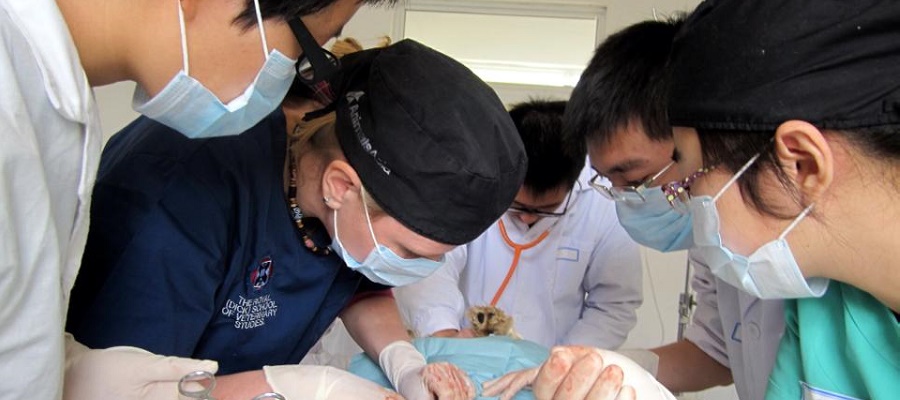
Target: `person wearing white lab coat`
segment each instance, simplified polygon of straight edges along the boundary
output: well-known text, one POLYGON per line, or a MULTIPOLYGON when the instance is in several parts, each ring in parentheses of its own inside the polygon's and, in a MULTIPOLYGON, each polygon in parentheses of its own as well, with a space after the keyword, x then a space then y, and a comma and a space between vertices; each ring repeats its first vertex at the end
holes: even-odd
MULTIPOLYGON (((267 20, 258 17, 260 8, 231 2, 228 7, 191 1, 135 2, 95 0, 1 0, 0 5, 0 218, 4 221, 0 229, 0 320, 6 328, 0 335, 0 399, 60 399, 67 351, 69 366, 88 363, 104 354, 133 365, 143 356, 136 353, 92 353, 65 337, 63 329, 69 293, 78 271, 87 232, 91 190, 94 182, 102 141, 99 117, 91 87, 126 80, 137 81, 143 96, 143 110, 151 114, 153 105, 170 99, 163 91, 176 85, 174 76, 191 77, 208 85, 206 100, 230 100, 243 93, 262 66, 293 76, 293 64, 285 66, 284 61, 297 59, 303 52, 284 18, 303 18, 323 42, 338 31, 361 4, 352 0, 340 0, 316 12, 308 11, 309 3, 295 15, 275 15, 271 10, 281 3, 297 3, 287 0, 260 0, 267 20), (260 36, 267 37, 271 52, 221 63, 213 55, 260 53, 260 36)), ((284 79, 283 88, 256 91, 247 104, 255 104, 256 112, 240 112, 240 119, 255 123, 279 104, 259 104, 258 97, 281 97, 293 78, 284 79)), ((106 384, 143 386, 152 372, 148 366, 143 374, 134 374, 118 382, 133 368, 124 368, 119 375, 106 377, 106 384)), ((86 388, 95 376, 80 375, 66 395, 85 398, 104 393, 86 388)), ((180 369, 214 369, 213 363, 185 360, 180 369)), ((190 118, 173 119, 171 113, 153 114, 178 128, 190 118)), ((177 366, 177 359, 156 365, 177 366)), ((181 129, 189 137, 198 132, 181 129)), ((153 389, 145 388, 145 395, 152 396, 153 389)))
MULTIPOLYGON (((549 190, 538 196, 529 186, 529 180, 552 169, 546 153, 562 153, 558 130, 565 102, 534 101, 516 106, 511 111, 529 155, 529 171, 524 185, 509 211, 477 239, 457 251, 450 263, 431 277, 412 285, 395 289, 395 294, 406 318, 417 335, 453 335, 469 326, 463 312, 470 306, 494 305, 513 317, 514 329, 522 337, 549 347, 560 344, 582 344, 614 349, 621 345, 636 322, 636 310, 642 302, 642 270, 638 247, 617 222, 613 202, 600 196, 588 184, 592 171, 573 162, 574 182, 562 183, 562 190, 549 190), (544 113, 542 124, 535 124, 534 115, 544 113), (547 130, 536 137, 527 130, 547 130), (546 121, 555 119, 556 127, 546 121)), ((551 172, 554 184, 564 180, 562 173, 551 172)), ((554 166, 563 163, 554 159, 554 166)))
MULTIPOLYGON (((607 177, 611 183, 595 182, 597 191, 615 199, 619 221, 637 242, 660 251, 684 250, 692 246, 691 215, 674 212, 659 189, 662 184, 683 178, 671 167, 674 145, 666 114, 666 96, 659 88, 665 73, 664 67, 673 38, 682 22, 676 18, 668 21, 642 21, 610 36, 597 50, 574 90, 566 111, 564 132, 570 145, 587 146, 591 163, 601 177, 607 177)), ((691 284, 696 294, 697 305, 683 339, 645 352, 633 351, 629 356, 641 355, 642 367, 657 371, 656 378, 673 392, 690 392, 733 383, 741 400, 763 399, 784 327, 783 301, 756 298, 713 276, 709 268, 699 262, 692 262, 694 269, 691 284)), ((563 350, 556 357, 578 357, 580 350, 563 350)), ((592 385, 591 380, 582 380, 583 384, 592 385)))

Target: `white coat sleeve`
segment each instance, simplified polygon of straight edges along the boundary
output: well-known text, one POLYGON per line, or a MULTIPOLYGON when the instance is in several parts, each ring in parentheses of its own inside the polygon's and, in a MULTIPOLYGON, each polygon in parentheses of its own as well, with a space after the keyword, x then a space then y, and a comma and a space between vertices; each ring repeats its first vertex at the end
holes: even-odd
POLYGON ((561 344, 579 344, 614 350, 624 344, 628 334, 636 324, 636 310, 642 303, 642 266, 638 244, 633 241, 619 224, 614 211, 605 214, 596 229, 604 229, 593 251, 582 285, 586 295, 581 317, 569 331, 561 344))
POLYGON ((438 331, 448 329, 460 329, 460 322, 465 310, 465 301, 459 287, 460 275, 466 264, 467 253, 466 246, 459 246, 446 255, 447 263, 428 277, 416 283, 394 289, 394 294, 404 320, 415 335, 420 337, 429 336, 438 331))
POLYGON ((730 367, 721 318, 719 314, 716 280, 709 268, 692 259, 691 264, 695 269, 691 280, 691 287, 695 291, 696 307, 693 313, 691 324, 685 329, 685 338, 696 345, 705 353, 726 367, 730 367))

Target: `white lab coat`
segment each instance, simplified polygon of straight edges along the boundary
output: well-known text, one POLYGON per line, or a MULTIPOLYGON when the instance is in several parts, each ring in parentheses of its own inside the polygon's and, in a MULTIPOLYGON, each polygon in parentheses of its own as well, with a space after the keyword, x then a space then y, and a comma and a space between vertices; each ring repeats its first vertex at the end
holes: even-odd
POLYGON ((736 390, 741 400, 764 400, 769 376, 774 364, 777 351, 784 328, 783 300, 764 300, 754 297, 715 277, 707 267, 693 260, 694 272, 692 279, 692 287, 696 293, 697 305, 692 318, 692 324, 685 330, 685 338, 693 343, 717 361, 731 369, 736 390))
MULTIPOLYGON (((619 225, 613 202, 601 196, 587 184, 593 172, 587 165, 575 187, 567 213, 553 225, 548 236, 538 245, 523 252, 517 269, 497 306, 513 316, 515 330, 525 338, 547 346, 562 344, 583 344, 614 350, 623 343, 636 322, 636 310, 642 302, 642 270, 638 246, 619 225)), ((451 261, 434 275, 416 284, 394 290, 403 314, 413 329, 420 335, 429 335, 435 331, 469 326, 463 315, 465 307, 489 304, 508 271, 515 251, 502 240, 498 224, 494 224, 483 234, 467 246, 466 264, 451 261)), ((536 238, 552 224, 553 218, 544 218, 529 229, 524 224, 505 215, 502 217, 511 241, 526 243, 536 238)), ((453 258, 462 258, 458 253, 453 258)))
POLYGON ((0 0, 0 221, 0 294, 0 378, 0 399, 57 399, 61 397, 63 373, 63 329, 69 293, 78 270, 87 234, 91 190, 95 178, 102 141, 99 119, 92 93, 67 27, 55 2, 51 0, 0 0))

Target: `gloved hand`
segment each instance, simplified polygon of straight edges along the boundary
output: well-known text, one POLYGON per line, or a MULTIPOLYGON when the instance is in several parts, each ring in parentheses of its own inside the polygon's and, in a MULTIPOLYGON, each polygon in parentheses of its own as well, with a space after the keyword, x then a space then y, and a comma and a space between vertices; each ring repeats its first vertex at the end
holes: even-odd
POLYGON ((651 400, 675 400, 674 396, 657 381, 650 373, 628 358, 616 352, 581 346, 553 347, 550 357, 542 366, 511 373, 483 384, 482 397, 501 396, 501 399, 509 399, 525 386, 530 385, 536 398, 540 400, 555 399, 553 400, 605 399, 614 398, 618 400, 644 399, 651 400))
POLYGON ((370 381, 334 367, 310 365, 281 365, 277 366, 267 366, 263 368, 268 384, 274 391, 284 396, 286 400, 403 400, 402 396, 370 381))
POLYGON ((411 343, 401 340, 392 343, 385 347, 379 355, 379 365, 393 386, 404 396, 410 400, 428 400, 436 398, 443 400, 460 400, 473 399, 475 395, 474 388, 465 373, 457 367, 449 363, 442 363, 426 364, 425 358, 411 343))
POLYGON ((66 358, 63 400, 95 400, 99 399, 140 400, 178 399, 177 384, 184 375, 193 371, 202 370, 215 373, 219 365, 213 361, 160 356, 139 348, 123 346, 104 349, 90 349, 74 340, 70 334, 66 333, 66 358))

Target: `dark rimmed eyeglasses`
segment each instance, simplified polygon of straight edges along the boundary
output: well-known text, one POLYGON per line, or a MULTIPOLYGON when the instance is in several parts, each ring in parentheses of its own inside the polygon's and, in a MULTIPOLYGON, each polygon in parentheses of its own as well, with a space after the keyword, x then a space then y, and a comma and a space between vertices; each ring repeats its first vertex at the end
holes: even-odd
POLYGON ((643 181, 640 185, 634 186, 615 186, 609 187, 599 182, 603 178, 598 172, 589 182, 590 186, 596 190, 602 195, 607 198, 616 201, 631 201, 644 202, 646 200, 642 193, 655 181, 673 166, 676 162, 672 161, 661 170, 652 176, 643 181))
POLYGON ((299 18, 292 18, 288 23, 296 38, 303 52, 296 65, 296 79, 303 83, 313 91, 317 101, 327 106, 333 102, 335 96, 328 80, 340 69, 340 61, 335 55, 320 46, 303 23, 299 18))
POLYGON ((560 217, 566 214, 569 204, 571 199, 572 191, 569 191, 568 195, 567 195, 564 208, 561 212, 553 212, 541 210, 542 209, 524 207, 512 206, 507 210, 508 213, 513 214, 528 214, 543 218, 544 217, 553 218, 560 217))

